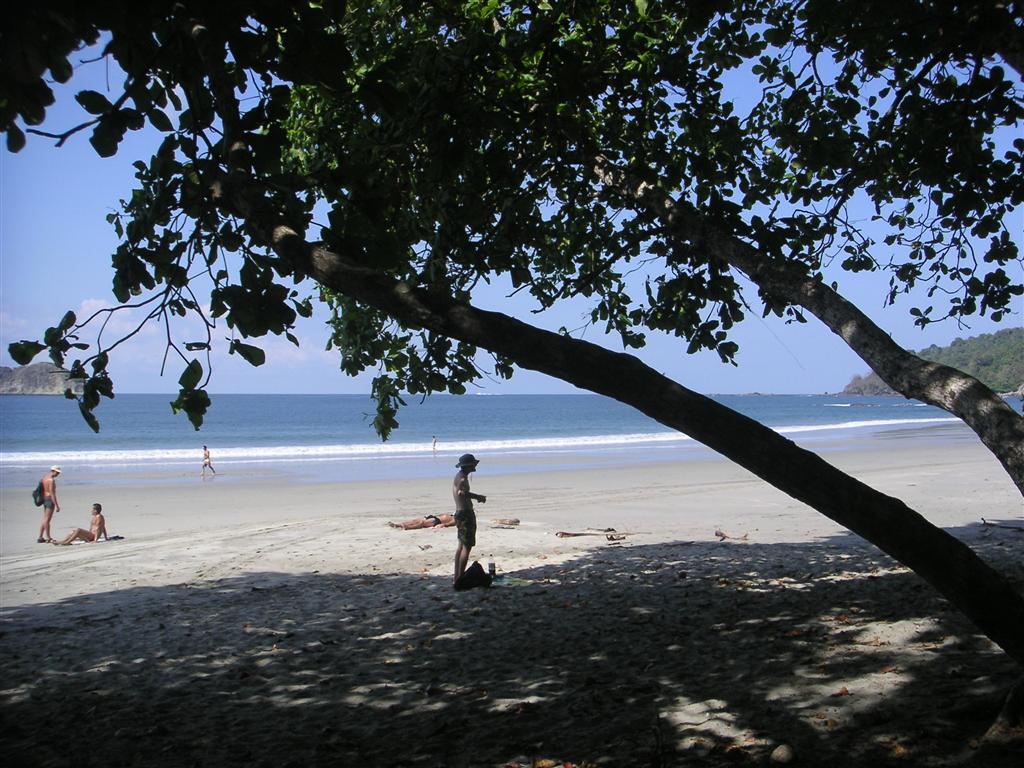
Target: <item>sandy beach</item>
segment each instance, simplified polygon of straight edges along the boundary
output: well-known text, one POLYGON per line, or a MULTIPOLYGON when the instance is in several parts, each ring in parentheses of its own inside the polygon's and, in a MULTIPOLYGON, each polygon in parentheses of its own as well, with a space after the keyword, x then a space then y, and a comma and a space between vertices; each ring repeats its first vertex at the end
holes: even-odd
MULTIPOLYGON (((103 502, 109 530, 124 540, 59 547, 34 544, 40 516, 25 492, 3 494, 0 589, 1 698, 4 764, 50 766, 671 766, 764 765, 789 753, 799 765, 1019 766, 1023 747, 991 745, 982 739, 1020 670, 919 578, 841 527, 723 460, 709 459, 503 475, 500 461, 482 462, 472 487, 485 495, 474 559, 494 562, 501 577, 490 590, 451 590, 455 529, 393 530, 385 522, 451 511, 450 485, 444 480, 290 484, 268 473, 86 485, 64 475, 53 533, 88 524, 90 503, 103 502)), ((960 429, 908 431, 823 450, 832 463, 910 506, 966 542, 1020 586, 1024 583, 1024 512, 1021 498, 992 456, 960 429)))

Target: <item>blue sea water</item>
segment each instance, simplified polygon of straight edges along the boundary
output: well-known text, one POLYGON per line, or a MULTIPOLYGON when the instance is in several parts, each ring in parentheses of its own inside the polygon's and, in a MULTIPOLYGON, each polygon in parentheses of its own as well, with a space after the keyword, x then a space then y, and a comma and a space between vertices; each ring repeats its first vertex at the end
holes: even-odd
MULTIPOLYGON (((375 476, 419 476, 447 473, 451 462, 437 461, 467 452, 501 458, 514 472, 515 456, 544 455, 553 466, 566 454, 611 457, 622 463, 670 453, 674 457, 701 450, 692 440, 655 422, 630 407, 597 395, 540 395, 434 396, 422 401, 411 398, 399 414, 400 427, 385 444, 372 432, 373 404, 365 395, 217 395, 200 432, 196 432, 184 416, 171 414, 168 395, 124 394, 98 408, 102 431, 95 435, 80 417, 75 403, 58 397, 0 396, 0 468, 5 482, 24 482, 55 462, 80 477, 111 472, 142 473, 153 469, 191 471, 199 467, 201 445, 209 445, 218 472, 244 466, 314 472, 335 479, 366 477, 369 463, 375 476)), ((896 397, 765 395, 726 396, 714 399, 803 443, 819 439, 957 421, 942 410, 896 397)))

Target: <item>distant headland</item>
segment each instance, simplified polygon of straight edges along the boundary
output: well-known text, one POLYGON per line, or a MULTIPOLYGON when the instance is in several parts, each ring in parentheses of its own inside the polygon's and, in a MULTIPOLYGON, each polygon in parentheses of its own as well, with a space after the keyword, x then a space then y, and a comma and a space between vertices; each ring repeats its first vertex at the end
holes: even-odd
MULTIPOLYGON (((51 363, 43 362, 16 368, 0 366, 0 395, 63 395, 69 385, 68 380, 69 372, 51 363)), ((80 391, 81 385, 78 381, 70 385, 75 392, 80 391)))
MULTIPOLYGON (((1024 329, 1012 328, 989 334, 984 334, 971 338, 954 340, 950 345, 943 347, 933 345, 916 353, 921 358, 953 367, 976 378, 994 391, 1005 395, 1024 396, 1024 329)), ((841 393, 847 395, 889 395, 896 394, 873 372, 868 374, 855 376, 841 393)))

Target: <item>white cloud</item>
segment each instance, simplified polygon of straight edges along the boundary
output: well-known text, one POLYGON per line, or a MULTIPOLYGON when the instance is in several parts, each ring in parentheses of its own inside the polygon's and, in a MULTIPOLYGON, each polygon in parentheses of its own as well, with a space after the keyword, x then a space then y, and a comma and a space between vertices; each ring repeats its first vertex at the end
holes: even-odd
POLYGON ((5 311, 0 311, 0 336, 6 341, 12 340, 13 334, 18 333, 23 334, 28 328, 28 324, 24 318, 5 311))

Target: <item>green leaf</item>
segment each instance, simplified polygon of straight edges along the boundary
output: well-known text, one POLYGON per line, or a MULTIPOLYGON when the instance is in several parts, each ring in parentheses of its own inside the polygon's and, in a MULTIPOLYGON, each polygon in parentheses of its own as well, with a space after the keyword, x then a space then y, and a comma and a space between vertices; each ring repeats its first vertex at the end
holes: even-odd
POLYGON ((84 90, 75 95, 76 100, 85 110, 91 114, 98 115, 104 114, 110 111, 112 106, 109 100, 104 96, 96 91, 88 90, 84 90))
POLYGON ((110 361, 110 357, 104 352, 100 352, 92 362, 92 372, 96 374, 106 370, 106 365, 108 365, 110 361))
POLYGON ((15 125, 11 124, 7 130, 6 145, 8 150, 12 153, 17 153, 25 146, 26 142, 25 134, 15 125))
POLYGON ((79 401, 79 407, 82 417, 93 431, 94 433, 98 433, 100 429, 98 421, 92 411, 92 408, 88 407, 83 401, 79 401))
POLYGON ((37 342, 23 340, 23 341, 10 344, 8 348, 8 352, 13 360, 20 365, 28 365, 36 355, 46 349, 46 346, 37 342))
POLYGON ((49 63, 50 71, 53 78, 56 82, 65 83, 70 79, 73 74, 73 68, 67 57, 53 51, 49 63))
POLYGON ((157 129, 165 133, 173 131, 173 126, 168 116, 162 111, 158 109, 153 109, 148 114, 149 121, 157 129))
POLYGON ((115 127, 112 123, 106 121, 100 123, 93 132, 90 138, 90 142, 99 156, 104 157, 110 157, 116 154, 120 141, 123 136, 124 131, 115 127))
POLYGON ((242 357, 248 362, 255 367, 263 365, 265 361, 265 353, 261 348, 236 341, 232 341, 229 351, 230 354, 238 353, 242 357))
POLYGON ((112 381, 107 375, 102 375, 98 376, 94 376, 90 381, 95 391, 99 394, 110 399, 114 399, 113 385, 112 381))
POLYGON ((203 375, 203 368, 197 359, 193 359, 186 368, 179 380, 180 387, 184 390, 193 390, 197 387, 201 380, 203 375))
POLYGON ((205 390, 186 390, 182 389, 176 400, 170 403, 172 410, 175 414, 184 411, 195 429, 199 430, 203 422, 205 414, 210 405, 210 399, 205 390))

